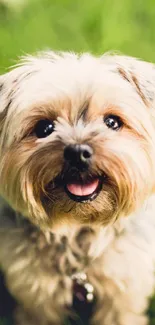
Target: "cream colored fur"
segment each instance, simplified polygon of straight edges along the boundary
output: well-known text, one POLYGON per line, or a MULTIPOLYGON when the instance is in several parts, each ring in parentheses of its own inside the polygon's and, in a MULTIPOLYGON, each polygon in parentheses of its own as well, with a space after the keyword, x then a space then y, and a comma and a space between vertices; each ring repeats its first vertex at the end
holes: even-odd
POLYGON ((66 314, 65 305, 72 305, 72 276, 80 272, 86 272, 89 280, 94 286, 97 298, 97 302, 91 322, 95 325, 148 325, 148 319, 145 313, 148 306, 149 297, 154 293, 155 249, 155 127, 154 123, 155 71, 154 65, 126 57, 105 55, 99 59, 87 54, 79 56, 71 53, 57 54, 50 52, 24 59, 21 64, 5 75, 0 77, 1 86, 0 101, 0 124, 1 128, 0 145, 0 192, 2 197, 0 219, 0 264, 5 276, 8 288, 19 304, 15 317, 17 325, 52 325, 61 324, 66 314), (103 184, 102 190, 98 197, 92 202, 73 204, 62 189, 47 191, 46 186, 52 179, 53 185, 57 176, 62 171, 63 151, 66 145, 85 142, 93 147, 95 155, 91 172, 97 174, 103 171, 108 177, 108 183, 103 184), (28 138, 36 122, 45 116, 55 120, 55 133, 43 139, 28 138), (117 132, 110 130, 104 125, 103 116, 109 113, 119 115, 124 121, 123 129, 117 132), (87 110, 86 120, 81 119, 81 111, 86 104, 87 110), (50 200, 47 207, 43 200, 44 195, 50 200), (84 229, 84 237, 80 237, 81 229, 84 229))

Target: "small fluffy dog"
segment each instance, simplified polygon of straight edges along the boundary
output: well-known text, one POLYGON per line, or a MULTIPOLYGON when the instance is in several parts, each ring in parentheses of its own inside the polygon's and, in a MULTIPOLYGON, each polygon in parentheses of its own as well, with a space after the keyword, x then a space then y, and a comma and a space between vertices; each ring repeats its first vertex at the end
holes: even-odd
POLYGON ((15 315, 17 325, 61 325, 70 312, 75 295, 80 298, 82 287, 86 290, 85 295, 88 305, 95 298, 90 323, 96 325, 147 325, 149 320, 145 314, 148 304, 148 297, 152 295, 154 287, 155 254, 155 68, 153 64, 142 62, 133 58, 114 55, 107 55, 97 58, 88 54, 78 55, 71 53, 57 53, 50 52, 39 54, 35 57, 29 56, 11 71, 0 77, 0 192, 1 196, 0 229, 0 265, 5 277, 7 287, 18 303, 15 315))

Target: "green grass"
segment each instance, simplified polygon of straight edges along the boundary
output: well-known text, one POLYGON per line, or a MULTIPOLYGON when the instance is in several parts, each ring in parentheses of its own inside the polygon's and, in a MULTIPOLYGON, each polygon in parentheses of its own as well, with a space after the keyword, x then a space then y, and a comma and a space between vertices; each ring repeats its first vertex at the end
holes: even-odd
POLYGON ((150 325, 155 325, 155 297, 153 297, 150 302, 150 304, 149 308, 148 313, 150 320, 150 325))
MULTIPOLYGON (((0 0, 0 73, 5 72, 8 66, 14 64, 17 57, 27 53, 31 53, 40 50, 50 48, 57 50, 69 50, 81 52, 85 51, 89 51, 96 54, 100 54, 106 51, 113 50, 119 51, 132 56, 140 57, 146 60, 155 62, 155 4, 154 0, 95 0, 27 0, 25 6, 21 7, 12 7, 8 8, 2 4, 0 0)), ((150 306, 151 325, 155 325, 155 301, 153 299, 150 306)), ((8 325, 8 319, 0 319, 0 325, 8 325)))
POLYGON ((11 322, 10 318, 1 318, 0 321, 0 325, 11 325, 11 322))
POLYGON ((30 0, 25 0, 27 4, 20 10, 12 9, 8 10, 0 3, 0 71, 3 72, 19 56, 25 53, 47 48, 51 48, 59 50, 90 51, 94 53, 99 54, 112 49, 131 55, 141 57, 144 59, 154 61, 155 45, 155 5, 154 0, 118 0, 30 0))

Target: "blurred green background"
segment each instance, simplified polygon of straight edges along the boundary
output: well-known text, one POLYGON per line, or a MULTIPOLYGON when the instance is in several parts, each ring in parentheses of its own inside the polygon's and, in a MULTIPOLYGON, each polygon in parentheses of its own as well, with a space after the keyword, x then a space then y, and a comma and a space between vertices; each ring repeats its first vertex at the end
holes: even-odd
POLYGON ((49 48, 59 50, 86 51, 90 51, 96 54, 100 54, 106 51, 113 50, 117 50, 129 55, 140 57, 149 61, 155 61, 155 0, 59 0, 0 0, 0 72, 4 72, 6 67, 13 64, 18 56, 38 50, 49 48))
MULTIPOLYGON (((33 53, 39 50, 51 48, 55 50, 67 50, 81 52, 88 51, 98 55, 110 50, 118 51, 128 55, 139 57, 149 61, 155 62, 155 0, 0 0, 0 73, 7 71, 8 66, 13 65, 16 61, 18 57, 27 53, 33 53)), ((155 325, 155 302, 153 299, 150 306, 149 314, 151 319, 151 325, 155 325)), ((0 320, 0 325, 7 325, 7 319, 0 320)), ((4 299, 3 298, 0 292, 0 299, 4 299)))

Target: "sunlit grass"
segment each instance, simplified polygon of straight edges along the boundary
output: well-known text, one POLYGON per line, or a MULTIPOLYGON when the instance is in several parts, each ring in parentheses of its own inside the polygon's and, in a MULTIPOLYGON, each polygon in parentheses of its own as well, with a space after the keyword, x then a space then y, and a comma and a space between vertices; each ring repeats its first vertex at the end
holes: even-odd
POLYGON ((155 51, 155 9, 154 0, 143 1, 137 0, 115 1, 117 0, 78 0, 74 1, 70 0, 25 0, 26 5, 19 10, 13 10, 12 5, 9 11, 0 1, 0 70, 5 72, 5 68, 14 63, 17 57, 26 53, 48 48, 51 48, 59 50, 88 51, 98 54, 111 50, 117 50, 130 55, 141 57, 144 59, 154 61, 155 51))

